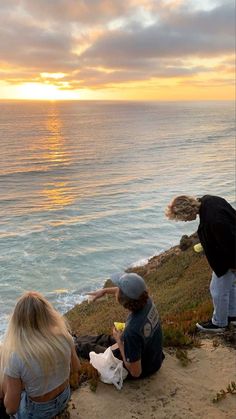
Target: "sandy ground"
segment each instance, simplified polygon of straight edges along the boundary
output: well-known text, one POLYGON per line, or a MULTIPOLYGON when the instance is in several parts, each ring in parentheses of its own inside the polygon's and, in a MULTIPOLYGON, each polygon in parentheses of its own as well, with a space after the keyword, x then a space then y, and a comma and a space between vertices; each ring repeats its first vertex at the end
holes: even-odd
POLYGON ((236 419, 236 395, 228 394, 226 398, 215 404, 211 401, 220 389, 225 389, 231 381, 236 381, 236 353, 234 349, 223 346, 214 347, 212 340, 203 339, 201 347, 190 350, 187 355, 192 361, 184 368, 174 354, 166 353, 166 358, 160 371, 153 376, 147 379, 131 381, 126 381, 121 391, 116 390, 115 386, 99 383, 96 393, 91 391, 88 385, 81 386, 78 390, 74 392, 70 406, 71 419, 173 419, 202 419, 236 419))

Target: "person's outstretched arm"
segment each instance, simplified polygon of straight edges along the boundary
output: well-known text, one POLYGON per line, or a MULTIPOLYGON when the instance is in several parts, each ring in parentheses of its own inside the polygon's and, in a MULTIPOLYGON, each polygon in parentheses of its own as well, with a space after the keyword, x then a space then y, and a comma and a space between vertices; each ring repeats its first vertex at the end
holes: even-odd
POLYGON ((89 296, 93 297, 92 301, 94 301, 108 294, 112 295, 116 295, 118 292, 119 288, 117 287, 107 287, 109 288, 105 288, 99 289, 95 291, 87 293, 89 296))

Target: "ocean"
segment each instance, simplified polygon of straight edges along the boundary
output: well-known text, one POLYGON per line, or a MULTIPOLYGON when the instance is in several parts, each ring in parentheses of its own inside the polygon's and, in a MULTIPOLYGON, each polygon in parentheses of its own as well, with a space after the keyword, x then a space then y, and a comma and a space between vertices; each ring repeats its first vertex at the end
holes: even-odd
POLYGON ((0 335, 5 329, 8 317, 14 306, 16 299, 26 290, 36 290, 42 292, 62 314, 84 299, 86 292, 102 286, 110 274, 138 264, 178 243, 183 234, 190 234, 196 230, 197 222, 176 223, 165 218, 164 211, 171 198, 180 194, 190 194, 200 196, 210 193, 224 197, 235 206, 235 118, 233 102, 105 102, 92 101, 74 102, 0 101, 0 335))

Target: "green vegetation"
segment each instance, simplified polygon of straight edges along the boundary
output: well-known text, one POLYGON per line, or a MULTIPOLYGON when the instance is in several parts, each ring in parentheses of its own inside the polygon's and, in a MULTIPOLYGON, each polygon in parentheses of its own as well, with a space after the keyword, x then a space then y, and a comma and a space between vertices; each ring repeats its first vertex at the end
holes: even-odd
MULTIPOLYGON (((212 306, 209 291, 209 283, 211 276, 211 271, 204 255, 195 253, 192 248, 193 247, 181 252, 177 246, 164 254, 152 259, 147 265, 132 270, 143 276, 148 286, 150 294, 158 308, 162 321, 164 336, 164 345, 178 347, 191 347, 199 344, 199 340, 195 337, 195 323, 209 318, 212 312, 212 306)), ((108 299, 89 304, 85 302, 75 307, 67 313, 67 317, 74 333, 78 335, 103 333, 110 334, 113 326, 113 321, 124 322, 127 316, 127 311, 116 302, 113 297, 108 297, 108 299)), ((109 280, 104 286, 110 286, 109 280)))
MULTIPOLYGON (((177 246, 162 254, 151 259, 147 265, 131 270, 144 277, 148 287, 150 295, 153 299, 158 309, 161 318, 164 336, 164 346, 175 347, 175 353, 182 366, 187 366, 191 361, 185 349, 200 345, 199 335, 195 333, 195 326, 196 322, 208 320, 212 313, 212 305, 209 290, 209 284, 211 277, 211 270, 203 253, 197 253, 193 251, 192 243, 188 249, 183 251, 177 246)), ((127 311, 115 301, 113 297, 108 297, 107 300, 99 301, 89 304, 85 302, 76 306, 66 314, 72 330, 76 335, 97 334, 110 334, 112 330, 114 321, 125 322, 127 315, 127 311)), ((90 384, 90 388, 95 391, 98 383, 98 373, 88 362, 83 360, 80 378, 80 384, 87 380, 90 384)), ((235 383, 231 382, 226 390, 221 390, 212 401, 216 402, 225 397, 227 393, 235 393, 235 383)), ((230 344, 235 343, 235 332, 229 329, 225 334, 224 338, 230 344)), ((107 280, 105 287, 112 286, 111 282, 107 280)), ((214 340, 214 346, 218 346, 218 340, 214 340)), ((60 416, 61 419, 67 418, 70 416, 60 416)))
POLYGON ((190 363, 193 361, 188 357, 188 353, 187 350, 183 349, 177 348, 176 353, 176 357, 180 362, 183 367, 185 367, 190 363))

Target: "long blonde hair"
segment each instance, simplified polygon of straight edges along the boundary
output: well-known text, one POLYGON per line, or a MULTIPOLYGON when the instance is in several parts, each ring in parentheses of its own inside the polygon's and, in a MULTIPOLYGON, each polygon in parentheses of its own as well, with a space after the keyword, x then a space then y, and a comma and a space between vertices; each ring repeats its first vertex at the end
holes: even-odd
POLYGON ((171 202, 167 207, 165 211, 165 214, 168 219, 173 220, 187 221, 191 220, 196 216, 199 211, 200 205, 200 201, 196 198, 192 196, 185 195, 181 195, 174 198, 171 202))
POLYGON ((58 357, 66 360, 66 348, 68 348, 68 343, 72 348, 73 340, 70 334, 65 320, 41 294, 32 290, 23 294, 17 302, 11 317, 2 343, 1 356, 0 382, 2 382, 4 374, 4 369, 8 366, 11 355, 15 352, 22 360, 22 361, 30 367, 30 360, 34 359, 38 362, 44 373, 48 372, 50 373, 54 371, 58 357))

